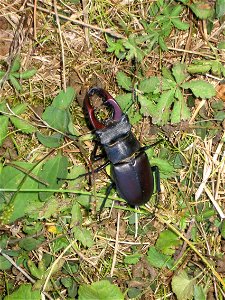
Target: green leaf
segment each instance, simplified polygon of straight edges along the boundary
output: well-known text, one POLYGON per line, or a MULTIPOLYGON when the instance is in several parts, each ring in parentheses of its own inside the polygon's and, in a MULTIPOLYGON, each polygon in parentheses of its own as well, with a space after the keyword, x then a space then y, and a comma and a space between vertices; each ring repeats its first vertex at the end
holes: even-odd
POLYGON ((62 134, 58 133, 53 134, 49 136, 43 135, 39 132, 36 133, 36 134, 39 141, 46 147, 52 148, 56 148, 61 146, 63 141, 63 137, 62 134))
POLYGON ((117 71, 116 77, 118 85, 124 89, 128 91, 132 90, 132 82, 130 78, 130 77, 127 76, 124 72, 120 71, 118 73, 117 71))
POLYGON ((135 41, 135 37, 130 37, 130 38, 126 40, 125 39, 123 44, 126 49, 129 49, 128 54, 127 52, 126 59, 129 60, 130 60, 134 58, 137 59, 138 62, 141 62, 143 59, 145 54, 144 51, 139 48, 135 41))
POLYGON ((18 115, 22 114, 26 111, 27 107, 27 104, 26 103, 22 103, 17 105, 11 109, 14 113, 14 114, 18 115))
POLYGON ((69 111, 67 110, 62 110, 53 106, 48 106, 50 107, 47 107, 42 116, 43 120, 48 123, 48 125, 64 133, 68 133, 68 128, 70 121, 71 117, 69 111))
POLYGON ((2 79, 6 73, 5 71, 0 70, 0 79, 2 79))
POLYGON ((185 300, 192 299, 194 294, 194 289, 195 279, 189 279, 187 274, 186 271, 182 270, 179 274, 174 276, 172 279, 172 289, 173 291, 176 295, 178 300, 185 300))
POLYGON ((166 255, 170 255, 174 254, 176 246, 180 245, 181 243, 178 236, 173 232, 169 230, 165 230, 161 232, 158 239, 157 240, 156 244, 156 248, 166 255))
POLYGON ((141 107, 140 111, 143 116, 153 116, 155 112, 156 108, 156 105, 151 98, 148 98, 144 96, 140 95, 138 97, 138 102, 140 103, 141 107))
POLYGON ((185 89, 191 89, 193 93, 196 97, 205 98, 210 98, 216 95, 216 91, 213 85, 205 81, 201 80, 192 80, 192 81, 182 84, 182 87, 185 89))
POLYGON ((3 271, 8 270, 10 269, 12 265, 4 256, 0 255, 0 270, 3 271))
POLYGON ((205 297, 207 296, 206 292, 201 285, 195 285, 194 288, 194 300, 204 300, 208 299, 205 297))
POLYGON ((154 124, 156 124, 163 125, 167 123, 169 119, 170 109, 170 107, 174 100, 174 97, 175 89, 170 89, 172 90, 166 91, 163 93, 162 93, 156 106, 156 109, 154 115, 151 117, 153 118, 152 120, 154 124))
MULTIPOLYGON (((222 42, 219 42, 217 46, 218 48, 219 49, 224 50, 225 48, 225 41, 220 41, 222 42)), ((1 75, 0 73, 0 77, 1 79, 1 75)), ((225 0, 221 0, 224 1, 225 3, 225 0)), ((225 4, 224 5, 225 7, 225 4)))
MULTIPOLYGON (((174 7, 173 8, 169 15, 171 16, 169 17, 178 17, 182 11, 183 9, 184 8, 180 5, 177 5, 174 7)), ((173 18, 170 19, 173 20, 173 18)))
POLYGON ((138 88, 138 89, 144 93, 153 93, 156 89, 159 86, 160 82, 158 78, 159 77, 152 76, 154 77, 151 77, 147 79, 142 80, 139 85, 138 88))
POLYGON ((193 3, 189 6, 196 16, 201 19, 208 19, 212 17, 214 13, 214 9, 209 5, 211 4, 206 3, 202 1, 202 2, 193 3))
POLYGON ((204 74, 208 72, 211 68, 211 65, 210 64, 206 65, 202 65, 198 64, 199 65, 194 64, 190 64, 187 68, 187 71, 192 74, 200 73, 204 74))
POLYGON ((72 207, 71 214, 70 228, 73 228, 75 226, 79 226, 82 222, 82 215, 80 206, 78 202, 75 202, 72 207))
POLYGON ((211 67, 212 66, 211 70, 212 74, 217 76, 221 76, 221 63, 219 61, 215 60, 216 61, 212 61, 211 67))
POLYGON ((135 254, 125 256, 124 261, 125 264, 135 264, 139 261, 142 256, 140 253, 133 253, 135 254))
POLYGON ((81 300, 88 300, 92 299, 99 300, 110 300, 114 299, 119 300, 124 300, 124 297, 122 293, 118 287, 110 283, 109 281, 105 280, 100 280, 102 281, 92 283, 91 285, 81 285, 78 292, 79 296, 78 299, 81 300))
POLYGON ((216 17, 219 18, 224 16, 225 14, 225 0, 217 0, 216 3, 216 8, 215 6, 216 12, 216 17))
POLYGON ((39 290, 32 291, 32 285, 30 284, 22 284, 17 290, 10 295, 9 295, 5 297, 4 296, 4 300, 11 300, 28 299, 37 300, 41 300, 41 294, 39 290))
MULTIPOLYGON (((58 203, 57 199, 53 198, 48 199, 48 200, 45 204, 45 205, 39 208, 37 206, 36 210, 38 210, 38 214, 37 218, 40 219, 48 219, 52 216, 56 214, 59 209, 60 203, 58 203)), ((26 209, 27 214, 31 215, 32 212, 31 211, 29 212, 30 208, 26 209)))
POLYGON ((116 97, 116 100, 118 103, 123 112, 126 112, 130 106, 131 106, 133 101, 133 97, 132 93, 128 93, 124 94, 118 95, 116 97))
POLYGON ((183 22, 179 19, 181 18, 172 18, 171 20, 173 24, 177 29, 182 30, 188 30, 189 26, 189 24, 185 22, 183 22))
MULTIPOLYGON (((39 176, 47 182, 49 183, 49 186, 47 187, 41 183, 39 183, 39 188, 56 189, 60 187, 61 183, 58 179, 61 178, 66 178, 68 173, 68 161, 67 157, 63 156, 60 155, 62 154, 58 154, 58 155, 50 159, 45 163, 43 168, 39 174, 39 176)), ((45 201, 48 198, 54 193, 52 192, 40 192, 39 195, 41 201, 45 201)))
POLYGON ((158 41, 160 47, 163 51, 167 51, 168 49, 168 48, 165 42, 163 37, 161 36, 159 36, 158 41))
POLYGON ((20 57, 21 56, 17 55, 14 60, 11 67, 10 72, 10 73, 15 72, 19 70, 21 66, 21 62, 20 57))
POLYGON ((9 75, 9 80, 12 85, 18 92, 22 90, 22 87, 19 82, 15 77, 10 74, 9 75))
POLYGON ((26 237, 28 238, 24 238, 19 241, 19 246, 23 249, 27 251, 31 251, 36 249, 42 242, 42 240, 38 240, 34 238, 30 237, 26 237))
POLYGON ((94 243, 92 235, 90 231, 85 228, 75 227, 74 227, 72 231, 74 234, 74 238, 81 242, 82 243, 84 247, 92 247, 94 243))
POLYGON ((8 129, 9 118, 5 116, 0 116, 0 145, 1 147, 7 135, 8 129))
POLYGON ((187 106, 186 101, 185 103, 183 96, 182 99, 178 100, 175 100, 174 103, 173 109, 171 113, 171 122, 172 124, 176 124, 180 122, 182 121, 180 120, 187 120, 189 119, 191 114, 189 108, 187 106))
POLYGON ((162 67, 162 76, 164 77, 163 80, 164 78, 169 80, 174 81, 174 79, 171 71, 166 67, 162 67))
POLYGON ((52 103, 52 106, 61 110, 64 110, 69 109, 70 106, 76 95, 76 94, 75 90, 71 87, 68 87, 65 92, 63 90, 59 92, 59 93, 54 99, 52 103))
POLYGON ((106 50, 106 51, 111 53, 114 52, 114 54, 115 54, 117 58, 122 59, 125 57, 126 53, 125 53, 126 51, 123 45, 123 40, 121 39, 115 40, 106 35, 106 39, 108 43, 109 46, 108 47, 106 50))
POLYGON ((29 134, 27 133, 32 133, 36 131, 36 128, 32 125, 27 122, 27 121, 19 119, 19 118, 12 116, 10 116, 10 120, 12 123, 16 128, 24 133, 29 134))
POLYGON ((35 68, 30 70, 29 70, 19 73, 18 72, 12 73, 10 74, 16 78, 21 79, 28 79, 34 76, 36 73, 37 72, 35 68))
MULTIPOLYGON (((176 174, 175 168, 173 166, 168 160, 157 157, 155 157, 151 159, 151 165, 154 166, 158 166, 158 167, 160 170, 160 177, 166 179, 174 177, 176 174)), ((148 155, 148 151, 149 151, 148 149, 147 153, 148 155)))
POLYGON ((184 64, 178 63, 177 64, 173 66, 172 71, 173 75, 175 78, 177 83, 180 84, 187 78, 188 74, 186 72, 186 68, 184 64))
POLYGON ((173 264, 173 261, 170 256, 163 254, 157 250, 156 249, 154 246, 150 246, 148 251, 147 254, 147 259, 150 265, 157 268, 166 268, 164 267, 172 268, 173 264))

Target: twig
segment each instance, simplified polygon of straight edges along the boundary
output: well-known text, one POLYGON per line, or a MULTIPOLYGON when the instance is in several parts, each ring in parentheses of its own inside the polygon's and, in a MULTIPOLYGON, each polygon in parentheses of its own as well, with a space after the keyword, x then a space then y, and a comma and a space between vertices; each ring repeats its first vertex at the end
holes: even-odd
MULTIPOLYGON (((117 33, 109 29, 100 28, 100 27, 94 25, 88 24, 84 22, 70 18, 60 14, 58 14, 58 17, 66 20, 71 22, 72 23, 82 26, 87 27, 91 29, 96 30, 101 32, 106 33, 116 38, 122 39, 125 38, 122 34, 117 33)), ((48 14, 54 15, 56 14, 52 11, 45 9, 41 7, 37 6, 37 9, 48 14)), ((27 3, 28 6, 33 8, 34 6, 33 4, 27 3)))
POLYGON ((115 245, 113 258, 111 270, 110 275, 112 277, 114 272, 116 261, 117 251, 118 253, 119 238, 120 222, 120 211, 118 211, 117 220, 117 229, 116 236, 115 245))

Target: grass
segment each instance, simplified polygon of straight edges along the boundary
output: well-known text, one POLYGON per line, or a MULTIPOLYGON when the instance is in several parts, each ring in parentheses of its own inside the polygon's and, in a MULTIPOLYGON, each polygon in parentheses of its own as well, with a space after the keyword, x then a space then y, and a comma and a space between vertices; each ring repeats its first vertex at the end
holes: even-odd
MULTIPOLYGON (((216 8, 214 15, 203 18, 200 6, 197 14, 187 1, 133 1, 77 1, 29 2, 17 1, 12 3, 6 0, 0 3, 0 39, 3 48, 0 54, 0 69, 7 75, 0 77, 0 137, 1 141, 0 200, 1 231, 0 236, 0 294, 2 299, 19 299, 26 294, 29 299, 40 299, 41 295, 49 299, 205 299, 224 299, 224 294, 224 133, 224 99, 215 92, 223 86, 225 51, 217 46, 225 40, 225 29, 219 0, 202 9, 216 8), (111 180, 106 169, 89 178, 83 177, 71 180, 89 168, 94 168, 102 163, 91 164, 89 159, 95 143, 94 133, 87 123, 82 107, 86 92, 93 86, 103 87, 119 100, 119 94, 127 98, 128 115, 133 125, 133 130, 143 145, 149 145, 162 138, 162 142, 147 151, 150 161, 159 167, 161 174, 161 192, 157 200, 155 192, 147 205, 139 208, 131 208, 113 189, 98 220, 99 209, 111 180), (157 118, 148 103, 154 103, 155 111, 159 106, 161 96, 170 90, 175 93, 180 89, 190 114, 182 114, 182 108, 176 115, 177 122, 173 123, 170 116, 162 120, 157 118), (62 89, 61 103, 71 102, 56 121, 62 130, 46 122, 46 112, 62 89), (36 68, 36 73, 28 78, 16 78, 22 89, 8 79, 16 56, 22 65, 15 70, 20 73, 36 68), (191 70, 196 59, 203 63, 219 62, 218 69, 215 64, 194 73, 182 73, 180 63, 191 70), (38 138, 37 131, 49 139, 57 133, 60 137, 60 143, 50 148, 38 138), (71 138, 62 125, 68 111, 76 135, 71 138), (147 93, 142 80, 158 77, 160 85, 147 93), (196 92, 192 86, 183 88, 183 81, 178 82, 182 75, 187 85, 194 80, 207 83, 203 91, 199 85, 196 92), (67 95, 69 85, 76 91, 76 96, 71 98, 67 95), (153 31, 145 29, 144 21, 154 26, 153 31), (167 20, 175 21, 169 29, 167 20), (109 50, 109 36, 111 40, 111 47, 118 50, 109 50), (161 83, 173 85, 165 89, 161 83), (174 12, 180 4, 179 15, 174 12), (149 43, 157 37, 153 46, 149 43), (5 107, 4 100, 10 108, 5 107)), ((180 97, 176 96, 172 103, 162 113, 172 112, 180 97)), ((54 114, 47 116, 52 123, 58 110, 54 114)))

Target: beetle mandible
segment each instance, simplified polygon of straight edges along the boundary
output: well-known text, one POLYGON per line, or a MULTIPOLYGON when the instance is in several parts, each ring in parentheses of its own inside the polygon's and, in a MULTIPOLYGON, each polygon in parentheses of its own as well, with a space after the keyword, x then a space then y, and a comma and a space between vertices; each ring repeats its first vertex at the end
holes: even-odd
POLYGON ((105 89, 94 87, 88 91, 84 100, 84 106, 88 113, 90 122, 95 129, 95 133, 106 153, 107 157, 111 163, 111 168, 112 178, 115 183, 118 192, 121 198, 125 199, 131 206, 139 206, 147 203, 153 194, 154 184, 154 179, 152 171, 147 155, 134 135, 131 130, 131 125, 126 114, 123 113, 119 105, 116 101, 105 89), (98 120, 95 115, 95 110, 90 101, 90 98, 95 95, 101 97, 104 105, 111 107, 113 111, 112 117, 108 119, 103 123, 98 120))

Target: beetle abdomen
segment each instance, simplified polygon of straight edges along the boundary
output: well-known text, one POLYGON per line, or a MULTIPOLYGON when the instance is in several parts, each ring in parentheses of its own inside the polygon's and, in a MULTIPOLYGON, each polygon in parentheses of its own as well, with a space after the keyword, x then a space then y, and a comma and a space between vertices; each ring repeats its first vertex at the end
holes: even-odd
POLYGON ((148 202, 153 192, 154 182, 150 164, 147 156, 145 152, 141 152, 134 158, 130 158, 130 160, 113 165, 112 166, 112 172, 113 178, 115 182, 117 190, 122 198, 126 200, 130 205, 135 206, 139 206, 148 202))

